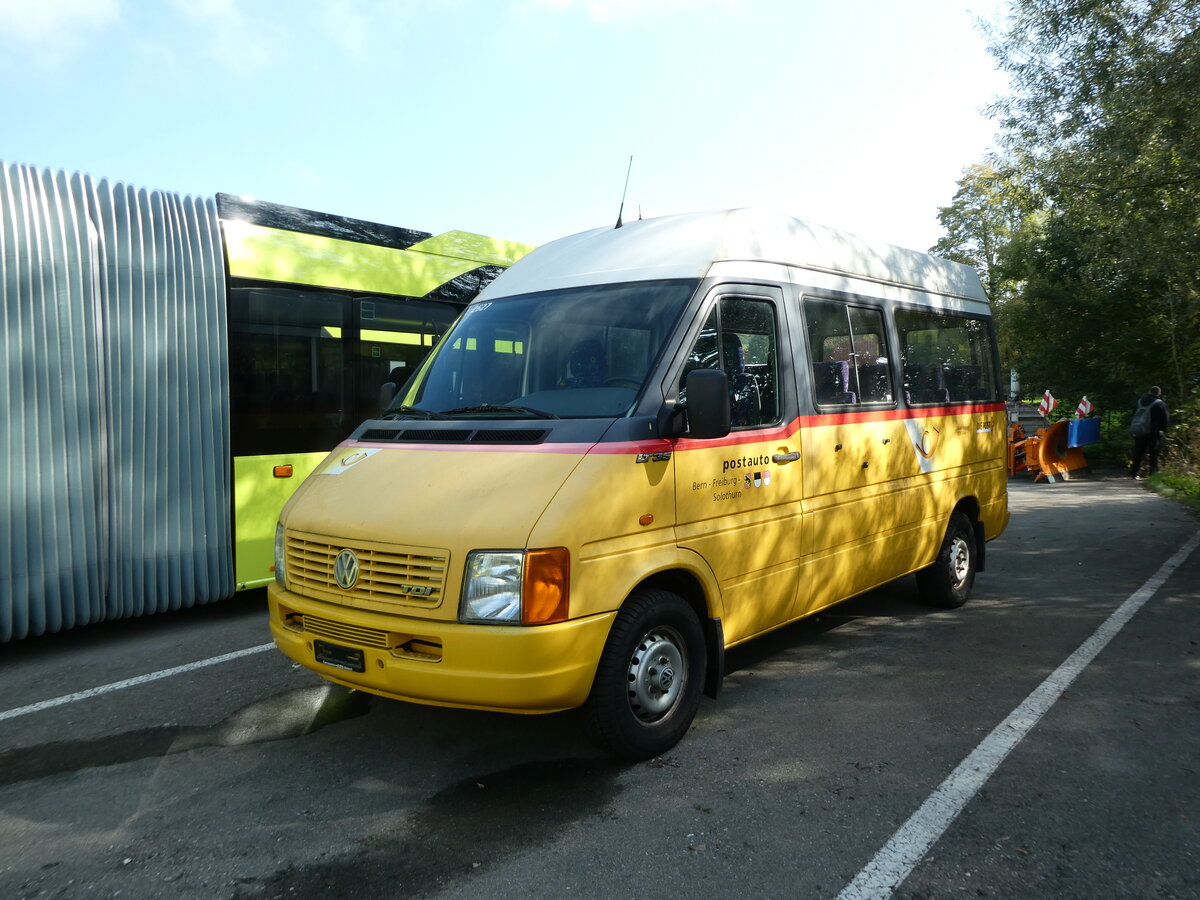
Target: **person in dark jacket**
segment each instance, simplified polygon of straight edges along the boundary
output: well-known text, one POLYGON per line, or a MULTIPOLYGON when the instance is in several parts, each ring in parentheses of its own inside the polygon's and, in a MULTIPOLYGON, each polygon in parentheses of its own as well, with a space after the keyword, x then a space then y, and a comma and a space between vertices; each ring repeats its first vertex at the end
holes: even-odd
POLYGON ((1150 474, 1157 473, 1159 465, 1159 456, 1163 435, 1169 424, 1169 414, 1159 386, 1151 386, 1147 393, 1138 399, 1134 406, 1132 425, 1134 444, 1130 472, 1130 478, 1138 478, 1143 458, 1148 455, 1150 474))

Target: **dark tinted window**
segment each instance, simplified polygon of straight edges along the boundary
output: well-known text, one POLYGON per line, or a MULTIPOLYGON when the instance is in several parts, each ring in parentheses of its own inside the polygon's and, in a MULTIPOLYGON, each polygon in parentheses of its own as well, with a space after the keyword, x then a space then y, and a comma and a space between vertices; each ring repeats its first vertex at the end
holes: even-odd
POLYGON ((930 310, 907 309, 896 311, 896 322, 900 337, 906 399, 912 404, 994 401, 1002 397, 995 366, 991 325, 989 319, 948 314, 930 310))
POLYGON ((283 287, 237 287, 230 291, 231 445, 235 456, 330 450, 365 419, 376 417, 397 392, 392 379, 407 380, 458 314, 453 306, 421 300, 392 299, 283 287))
POLYGON ((344 299, 335 294, 280 288, 241 288, 230 291, 231 435, 234 455, 331 449, 344 434, 345 385, 343 367, 344 299))

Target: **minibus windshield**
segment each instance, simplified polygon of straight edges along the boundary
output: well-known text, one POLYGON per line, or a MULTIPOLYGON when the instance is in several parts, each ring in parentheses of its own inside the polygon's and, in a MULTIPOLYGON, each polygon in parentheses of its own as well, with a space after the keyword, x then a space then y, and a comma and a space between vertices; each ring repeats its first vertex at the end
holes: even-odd
POLYGON ((577 287, 473 303, 440 342, 429 359, 385 413, 385 418, 609 418, 629 414, 698 281, 666 280, 577 287))

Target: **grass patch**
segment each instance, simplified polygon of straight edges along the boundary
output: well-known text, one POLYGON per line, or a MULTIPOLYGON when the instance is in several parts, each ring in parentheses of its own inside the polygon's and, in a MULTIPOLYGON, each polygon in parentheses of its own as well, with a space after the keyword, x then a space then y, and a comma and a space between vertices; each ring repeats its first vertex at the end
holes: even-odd
POLYGON ((1169 498, 1183 503, 1200 513, 1200 475, 1161 471, 1147 479, 1147 484, 1157 492, 1169 498))

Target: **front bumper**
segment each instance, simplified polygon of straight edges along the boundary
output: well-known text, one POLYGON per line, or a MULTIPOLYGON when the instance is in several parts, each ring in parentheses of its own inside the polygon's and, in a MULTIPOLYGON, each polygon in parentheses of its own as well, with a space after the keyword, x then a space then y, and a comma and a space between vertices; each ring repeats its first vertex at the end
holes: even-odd
POLYGON ((271 633, 276 644, 287 657, 337 683, 390 698, 428 704, 518 713, 546 713, 577 707, 586 701, 615 612, 550 625, 532 626, 471 625, 363 611, 304 597, 271 584, 268 588, 271 633), (317 661, 314 640, 361 651, 363 672, 350 671, 317 661))

